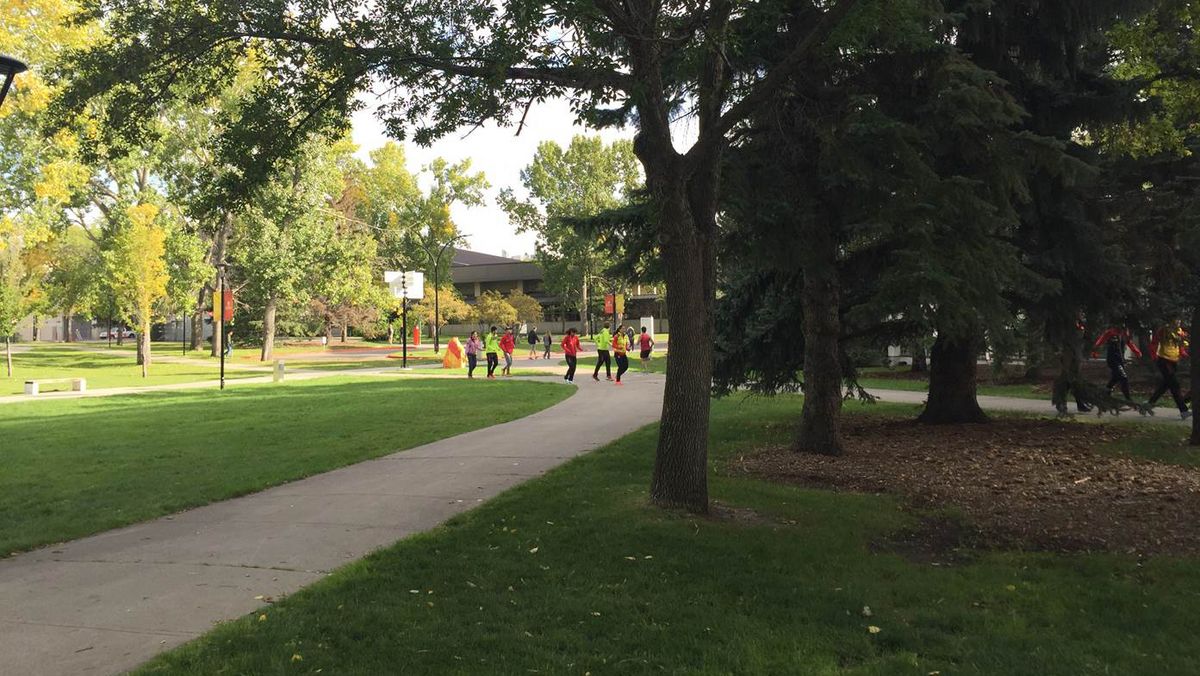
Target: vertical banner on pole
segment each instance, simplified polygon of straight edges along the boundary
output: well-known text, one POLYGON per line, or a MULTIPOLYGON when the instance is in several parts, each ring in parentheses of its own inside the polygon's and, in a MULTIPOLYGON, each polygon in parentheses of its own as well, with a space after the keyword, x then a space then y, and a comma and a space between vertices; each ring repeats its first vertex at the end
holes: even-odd
POLYGON ((614 314, 615 310, 615 294, 606 294, 604 297, 604 314, 609 315, 614 314))

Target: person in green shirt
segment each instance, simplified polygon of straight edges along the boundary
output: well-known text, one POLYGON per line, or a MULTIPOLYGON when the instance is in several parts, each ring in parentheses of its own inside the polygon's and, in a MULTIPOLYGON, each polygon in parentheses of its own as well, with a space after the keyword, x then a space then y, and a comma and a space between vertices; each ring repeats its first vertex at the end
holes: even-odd
POLYGON ((498 356, 500 352, 499 339, 496 326, 491 326, 489 333, 485 336, 484 343, 484 350, 486 354, 487 364, 487 379, 495 379, 494 373, 498 365, 498 356))
POLYGON ((612 381, 611 362, 609 350, 610 344, 612 340, 612 335, 610 331, 610 323, 604 323, 602 331, 592 338, 596 342, 598 355, 596 366, 593 375, 593 380, 600 381, 598 376, 601 366, 605 367, 607 381, 612 381))

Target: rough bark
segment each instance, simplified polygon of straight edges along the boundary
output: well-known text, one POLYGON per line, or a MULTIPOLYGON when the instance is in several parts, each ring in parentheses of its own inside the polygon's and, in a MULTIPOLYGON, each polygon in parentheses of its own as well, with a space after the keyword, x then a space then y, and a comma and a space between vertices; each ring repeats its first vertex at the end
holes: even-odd
POLYGON ((804 315, 804 399, 797 441, 797 451, 829 455, 839 455, 844 451, 840 428, 840 415, 842 404, 842 379, 839 342, 840 327, 839 312, 840 290, 836 267, 837 243, 826 229, 817 227, 809 236, 809 248, 813 259, 805 268, 802 296, 804 315))
POLYGON ((699 237, 684 199, 680 194, 674 203, 661 211, 660 220, 667 233, 662 248, 668 286, 671 290, 667 301, 672 320, 672 336, 679 338, 685 337, 690 349, 668 351, 668 377, 666 382, 660 431, 650 492, 651 500, 661 506, 680 507, 696 512, 706 512, 708 508, 707 477, 707 448, 713 354, 712 350, 713 328, 709 319, 712 315, 711 267, 703 263, 710 259, 712 243, 699 237))
POLYGON ((340 330, 341 333, 340 338, 340 342, 345 343, 347 339, 348 328, 348 324, 342 323, 340 330))
POLYGON ((63 343, 69 343, 73 342, 72 337, 72 316, 69 310, 63 313, 62 321, 64 333, 63 338, 63 343))
POLYGON ((1061 347, 1059 357, 1060 365, 1059 374, 1055 380, 1052 391, 1052 402, 1059 414, 1066 414, 1069 409, 1069 396, 1074 392, 1076 401, 1081 401, 1080 393, 1077 389, 1082 378, 1081 369, 1082 360, 1081 345, 1081 338, 1075 336, 1074 341, 1069 336, 1061 347))
POLYGON ((277 299, 272 295, 268 300, 264 311, 263 322, 263 326, 262 347, 260 355, 260 361, 268 361, 272 357, 274 341, 276 330, 277 299))
POLYGON ((930 424, 979 423, 989 420, 977 402, 976 365, 977 359, 977 340, 975 336, 949 336, 940 331, 930 352, 930 385, 928 399, 924 410, 918 418, 919 422, 930 424))

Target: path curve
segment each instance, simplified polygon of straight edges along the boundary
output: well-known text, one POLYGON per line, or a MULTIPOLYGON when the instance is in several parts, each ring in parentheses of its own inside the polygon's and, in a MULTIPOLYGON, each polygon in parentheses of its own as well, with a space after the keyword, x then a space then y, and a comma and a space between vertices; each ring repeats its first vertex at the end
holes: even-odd
MULTIPOLYGON (((659 419, 664 377, 638 375, 618 390, 610 383, 581 382, 576 393, 559 404, 527 417, 357 464, 250 495, 5 559, 0 565, 0 671, 24 675, 109 674, 131 669, 157 654, 206 633, 216 622, 237 618, 263 605, 262 597, 281 597, 316 581, 334 569, 403 538, 431 528, 501 492, 659 419)), ((537 379, 561 383, 561 378, 537 379)))

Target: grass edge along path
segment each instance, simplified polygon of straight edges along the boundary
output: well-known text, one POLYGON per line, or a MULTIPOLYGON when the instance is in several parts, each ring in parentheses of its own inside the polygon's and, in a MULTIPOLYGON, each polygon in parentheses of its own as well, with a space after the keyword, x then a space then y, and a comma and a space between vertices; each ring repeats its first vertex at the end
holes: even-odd
MULTIPOLYGON (((968 558, 936 566, 875 549, 873 542, 914 525, 917 520, 890 497, 819 491, 725 476, 719 471, 732 456, 789 435, 799 407, 793 396, 745 404, 735 398, 717 402, 713 409, 712 488, 720 517, 698 518, 647 507, 644 496, 657 429, 648 427, 501 495, 431 532, 414 536, 342 569, 287 599, 230 623, 143 666, 140 674, 272 673, 389 673, 403 665, 404 673, 694 673, 929 674, 1190 673, 1200 641, 1188 628, 1200 575, 1193 559, 971 551, 968 558)), ((868 412, 899 411, 881 404, 868 412)))
POLYGON ((0 556, 73 539, 238 496, 455 435, 521 418, 562 401, 576 390, 551 383, 332 377, 281 384, 247 385, 218 393, 211 390, 186 390, 40 402, 31 405, 0 407, 0 439, 4 440, 4 466, 0 482, 0 556))

